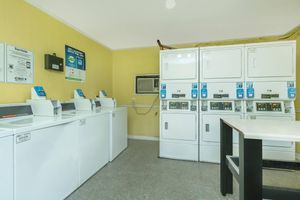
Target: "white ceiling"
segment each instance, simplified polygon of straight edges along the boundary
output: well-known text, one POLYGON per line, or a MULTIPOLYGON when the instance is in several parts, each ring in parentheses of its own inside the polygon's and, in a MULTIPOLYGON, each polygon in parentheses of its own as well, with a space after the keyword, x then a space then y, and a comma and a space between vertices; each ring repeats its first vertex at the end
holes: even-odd
POLYGON ((300 24, 300 0, 176 0, 176 4, 175 8, 170 10, 166 8, 166 0, 26 0, 26 1, 65 23, 98 42, 112 49, 120 49, 138 47, 156 46, 156 39, 160 39, 164 44, 180 44, 198 42, 203 42, 237 38, 244 38, 260 36, 282 34, 287 32, 291 29, 300 24))

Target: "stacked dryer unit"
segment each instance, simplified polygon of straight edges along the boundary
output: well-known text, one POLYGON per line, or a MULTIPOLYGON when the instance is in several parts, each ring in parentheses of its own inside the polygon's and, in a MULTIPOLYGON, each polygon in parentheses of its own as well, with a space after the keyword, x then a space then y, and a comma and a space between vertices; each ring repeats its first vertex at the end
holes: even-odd
POLYGON ((160 104, 161 108, 160 111, 160 147, 159 156, 163 158, 198 161, 198 100, 198 69, 199 55, 198 48, 192 48, 190 49, 167 50, 161 51, 160 58, 160 104))
MULTIPOLYGON (((200 145, 199 147, 200 161, 218 163, 220 162, 220 117, 240 118, 239 119, 243 118, 244 79, 244 45, 233 45, 231 46, 205 47, 200 49, 200 78, 201 82, 200 99, 201 97, 200 106, 200 116, 199 120, 200 128, 200 145)), ((234 143, 238 143, 238 134, 234 133, 234 143)))
MULTIPOLYGON (((290 120, 295 120, 295 111, 294 102, 296 95, 296 41, 284 41, 286 42, 263 43, 246 45, 246 88, 245 117, 249 119, 267 119, 290 120)), ((265 159, 295 160, 295 142, 285 142, 263 141, 263 155, 265 159)))
MULTIPOLYGON (((182 49, 161 51, 160 66, 160 75, 161 84, 160 97, 161 101, 160 138, 160 157, 188 160, 197 160, 197 155, 200 161, 220 163, 220 118, 228 117, 233 118, 262 119, 295 120, 295 111, 294 102, 296 95, 296 41, 284 41, 253 44, 210 47, 200 48, 198 62, 198 49, 182 49)), ((263 141, 263 155, 265 159, 290 160, 295 160, 295 142, 290 142, 263 141)), ((234 133, 234 154, 238 154, 238 133, 234 133)))

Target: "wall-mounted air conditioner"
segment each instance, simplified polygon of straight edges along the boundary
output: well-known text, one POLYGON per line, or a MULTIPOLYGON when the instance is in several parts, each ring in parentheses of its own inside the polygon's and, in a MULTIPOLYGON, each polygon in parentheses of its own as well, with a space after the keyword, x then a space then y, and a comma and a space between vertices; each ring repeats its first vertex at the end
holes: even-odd
POLYGON ((135 78, 135 94, 140 95, 140 94, 143 95, 147 94, 151 95, 155 94, 159 94, 159 75, 157 74, 144 74, 142 75, 136 75, 135 78))

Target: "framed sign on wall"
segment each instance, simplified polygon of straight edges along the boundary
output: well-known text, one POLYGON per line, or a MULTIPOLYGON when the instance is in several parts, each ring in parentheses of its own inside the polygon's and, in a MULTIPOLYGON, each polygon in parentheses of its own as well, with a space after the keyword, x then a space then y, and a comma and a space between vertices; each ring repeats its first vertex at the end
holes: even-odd
POLYGON ((85 81, 86 77, 86 59, 85 54, 84 52, 74 48, 67 45, 65 45, 65 54, 66 72, 65 76, 67 80, 80 81, 82 82, 85 81))

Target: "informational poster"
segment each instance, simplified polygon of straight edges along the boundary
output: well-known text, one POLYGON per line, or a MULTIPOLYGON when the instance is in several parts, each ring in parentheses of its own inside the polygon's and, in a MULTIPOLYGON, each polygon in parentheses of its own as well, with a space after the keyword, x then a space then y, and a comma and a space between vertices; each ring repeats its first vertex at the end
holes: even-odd
POLYGON ((27 50, 13 46, 14 45, 7 45, 6 48, 6 82, 15 83, 19 83, 32 84, 34 80, 34 60, 33 53, 27 50))
POLYGON ((4 82, 5 80, 5 45, 4 43, 0 43, 0 82, 4 82))
POLYGON ((79 50, 69 46, 65 45, 65 53, 66 69, 66 73, 65 75, 67 80, 81 81, 85 81, 86 75, 86 66, 85 53, 79 50))

